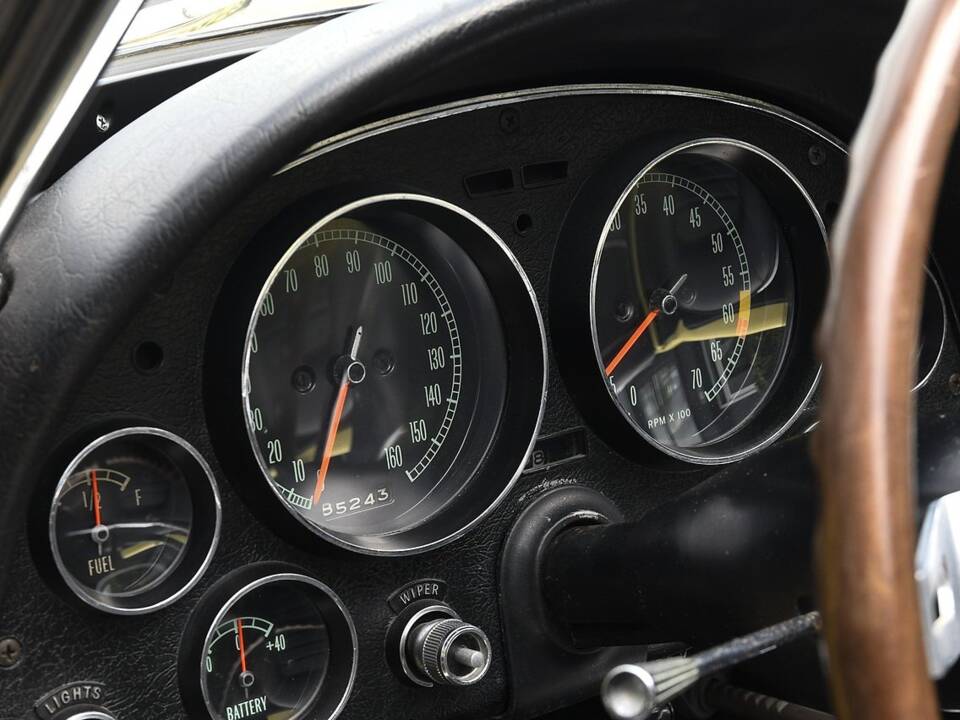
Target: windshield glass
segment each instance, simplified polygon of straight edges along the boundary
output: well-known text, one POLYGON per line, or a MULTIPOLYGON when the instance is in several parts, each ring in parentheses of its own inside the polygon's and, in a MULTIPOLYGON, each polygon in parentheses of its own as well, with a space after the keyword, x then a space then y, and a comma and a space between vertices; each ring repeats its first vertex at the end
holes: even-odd
POLYGON ((146 0, 129 28, 118 49, 118 55, 127 54, 147 48, 261 28, 320 19, 371 4, 377 0, 146 0))

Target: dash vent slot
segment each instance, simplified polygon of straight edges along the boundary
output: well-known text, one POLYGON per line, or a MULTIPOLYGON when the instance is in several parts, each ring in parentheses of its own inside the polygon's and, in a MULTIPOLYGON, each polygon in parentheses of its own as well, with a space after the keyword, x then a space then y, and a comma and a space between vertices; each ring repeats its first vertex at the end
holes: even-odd
POLYGON ((568 161, 558 161, 544 162, 526 165, 521 170, 523 188, 535 188, 547 186, 564 182, 568 176, 568 161))
POLYGON ((464 180, 466 190, 470 196, 476 197, 507 193, 513 191, 516 187, 513 171, 509 169, 500 169, 467 176, 464 180))

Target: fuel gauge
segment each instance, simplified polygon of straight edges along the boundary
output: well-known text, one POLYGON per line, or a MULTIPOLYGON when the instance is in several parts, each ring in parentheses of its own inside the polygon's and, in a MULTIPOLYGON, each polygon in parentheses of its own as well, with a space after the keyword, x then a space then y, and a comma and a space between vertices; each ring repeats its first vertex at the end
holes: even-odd
POLYGON ((104 436, 87 446, 70 464, 61 477, 50 511, 50 542, 56 566, 68 586, 84 601, 104 611, 122 614, 145 613, 163 606, 180 597, 199 577, 211 557, 217 539, 220 517, 219 500, 209 467, 197 451, 183 439, 157 428, 127 428, 104 436))

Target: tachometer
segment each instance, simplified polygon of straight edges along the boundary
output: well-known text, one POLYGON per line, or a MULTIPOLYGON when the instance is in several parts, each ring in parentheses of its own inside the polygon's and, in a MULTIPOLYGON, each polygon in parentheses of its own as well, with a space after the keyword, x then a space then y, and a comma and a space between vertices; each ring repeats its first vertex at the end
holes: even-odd
MULTIPOLYGON (((507 332, 517 332, 516 319, 503 323, 486 274, 463 247, 485 247, 485 252, 513 271, 513 277, 498 271, 496 283, 523 281, 499 240, 478 222, 439 201, 406 198, 362 201, 329 217, 303 233, 275 267, 260 296, 248 330, 243 385, 247 432, 262 472, 287 509, 315 531, 348 546, 379 551, 409 551, 401 536, 448 512, 447 505, 462 497, 501 431, 508 401, 507 332)), ((494 499, 489 496, 481 506, 461 510, 482 515, 494 499)), ((540 387, 531 387, 527 397, 541 404, 540 387)), ((507 485, 519 470, 519 464, 498 482, 507 485)), ((536 425, 536 417, 525 430, 528 444, 536 425)), ((539 327, 531 339, 535 348, 541 340, 539 327)), ((460 518, 461 526, 476 518, 460 518)), ((519 307, 519 318, 530 313, 519 307)))
MULTIPOLYGON (((819 373, 808 342, 821 299, 816 281, 826 257, 822 223, 806 192, 783 165, 759 149, 733 140, 696 140, 664 152, 633 177, 607 215, 595 253, 589 283, 589 321, 594 365, 608 396, 628 428, 671 456, 705 464, 729 461, 766 444, 784 431, 809 397, 819 373), (798 302, 798 275, 802 271, 804 303, 798 302)), ((569 247, 571 257, 584 257, 576 244, 593 213, 592 208, 608 186, 601 183, 586 192, 581 203, 593 203, 565 232, 560 252, 569 247)), ((576 277, 576 268, 561 257, 557 277, 576 277)), ((568 304, 561 296, 554 312, 563 313, 568 304)))
POLYGON ((772 214, 762 204, 750 203, 735 171, 716 166, 717 161, 698 159, 696 163, 673 161, 678 171, 652 170, 638 180, 614 214, 598 260, 593 295, 597 351, 610 390, 621 410, 640 431, 667 447, 705 446, 736 431, 764 400, 775 379, 787 345, 793 302, 793 268, 772 214), (745 241, 731 212, 741 216, 745 205, 764 229, 745 241), (705 173, 714 193, 698 182, 705 173))

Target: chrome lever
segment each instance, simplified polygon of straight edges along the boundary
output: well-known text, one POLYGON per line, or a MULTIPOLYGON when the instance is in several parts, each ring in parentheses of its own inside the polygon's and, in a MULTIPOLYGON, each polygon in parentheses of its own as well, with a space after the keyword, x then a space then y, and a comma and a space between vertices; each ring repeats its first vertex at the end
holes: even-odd
MULTIPOLYGON (((687 690, 700 680, 819 630, 821 621, 819 613, 811 612, 689 656, 668 658, 644 663, 618 665, 606 675, 602 685, 602 698, 608 713, 613 720, 646 720, 658 709, 687 690)), ((915 578, 920 602, 922 626, 930 676, 935 680, 943 677, 960 658, 960 521, 960 491, 941 497, 929 506, 919 536, 915 561, 915 578)))
POLYGON ((700 680, 780 647, 790 642, 819 631, 821 624, 820 613, 811 612, 730 641, 694 655, 670 658, 639 664, 626 664, 615 667, 606 676, 602 685, 602 699, 608 714, 615 720, 646 720, 659 708, 691 687, 700 680))

